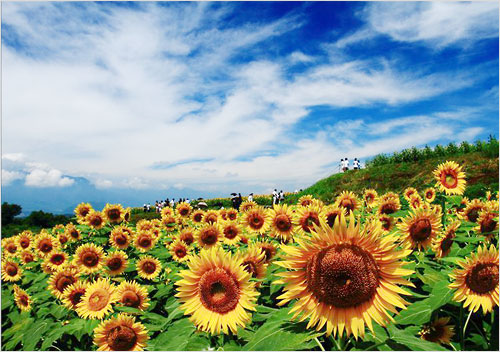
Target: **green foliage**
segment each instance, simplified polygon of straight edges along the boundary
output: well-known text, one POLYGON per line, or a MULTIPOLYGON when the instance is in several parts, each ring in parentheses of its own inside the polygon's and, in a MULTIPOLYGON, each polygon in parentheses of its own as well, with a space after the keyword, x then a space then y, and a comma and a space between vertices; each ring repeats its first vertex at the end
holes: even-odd
POLYGON ((10 204, 6 202, 3 202, 2 205, 1 212, 1 216, 2 226, 7 225, 13 222, 15 216, 21 214, 22 208, 22 207, 16 204, 10 204))

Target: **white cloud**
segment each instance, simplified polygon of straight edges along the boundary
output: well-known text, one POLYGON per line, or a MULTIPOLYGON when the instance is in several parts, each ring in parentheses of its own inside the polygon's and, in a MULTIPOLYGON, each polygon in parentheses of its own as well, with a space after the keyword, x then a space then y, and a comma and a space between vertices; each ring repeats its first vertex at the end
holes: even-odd
POLYGON ((11 171, 2 169, 2 185, 5 186, 9 185, 10 184, 14 181, 18 179, 22 179, 24 178, 24 174, 18 171, 11 171))
POLYGON ((25 157, 23 153, 7 153, 2 155, 2 160, 7 160, 15 162, 19 162, 23 161, 25 157))
POLYGON ((99 179, 94 182, 96 188, 101 189, 105 189, 110 188, 113 186, 113 182, 109 180, 103 179, 99 179))
POLYGON ((75 182, 73 179, 67 177, 63 177, 61 171, 54 169, 48 170, 48 171, 40 169, 34 169, 26 176, 25 183, 27 186, 38 187, 66 187, 71 185, 75 182))
POLYGON ((364 13, 371 29, 379 33, 388 35, 395 40, 405 42, 423 41, 442 47, 452 44, 467 46, 478 40, 486 38, 493 38, 498 36, 498 2, 487 2, 483 1, 473 2, 438 2, 372 2, 364 13))

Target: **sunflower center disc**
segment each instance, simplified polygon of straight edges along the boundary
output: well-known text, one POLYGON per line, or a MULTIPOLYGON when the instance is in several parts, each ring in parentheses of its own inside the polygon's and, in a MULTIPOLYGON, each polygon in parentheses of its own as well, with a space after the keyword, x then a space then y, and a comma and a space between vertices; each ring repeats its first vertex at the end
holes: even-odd
POLYGON ((410 231, 410 235, 414 241, 419 242, 424 241, 431 235, 432 231, 432 227, 430 222, 429 219, 420 219, 411 225, 409 231, 410 231))
POLYGON ((156 268, 156 264, 152 262, 145 262, 142 266, 143 271, 147 273, 148 274, 153 274, 155 272, 156 268))
POLYGON ((82 261, 85 266, 89 267, 93 267, 97 265, 99 261, 99 257, 96 253, 92 252, 87 252, 82 255, 82 261))
POLYGON ((335 220, 337 217, 337 213, 331 213, 327 215, 327 222, 330 227, 333 227, 335 222, 335 220))
POLYGON ((245 271, 246 271, 251 274, 254 279, 257 275, 257 268, 256 264, 252 261, 249 260, 244 262, 243 261, 242 265, 245 271))
POLYGON ((207 222, 209 223, 213 223, 217 221, 217 216, 212 214, 210 214, 207 218, 207 222))
POLYGON ((120 211, 117 209, 112 209, 107 212, 108 218, 112 221, 117 221, 120 217, 120 211))
POLYGON ((180 258, 182 258, 186 256, 186 254, 187 254, 185 249, 181 247, 180 247, 175 250, 175 252, 176 256, 180 258))
POLYGON ((287 232, 291 229, 292 225, 292 224, 288 216, 284 214, 281 214, 276 217, 274 222, 277 229, 282 232, 287 232))
POLYGON ((254 229, 260 229, 264 224, 264 219, 258 214, 251 214, 250 217, 249 225, 254 229))
POLYGON ((19 297, 19 301, 22 306, 28 306, 29 302, 28 297, 24 294, 19 297))
POLYGON ((379 284, 379 276, 377 266, 371 254, 357 246, 348 244, 341 244, 328 247, 315 254, 308 262, 306 271, 307 275, 307 284, 308 288, 320 302, 340 308, 354 307, 371 299, 374 295, 379 284))
POLYGON ((224 231, 225 237, 229 239, 233 239, 235 238, 237 234, 237 230, 232 227, 227 227, 224 231))
POLYGON ((384 214, 391 214, 395 212, 395 206, 391 203, 385 203, 387 204, 383 204, 380 211, 384 214))
POLYGON ((193 241, 193 237, 191 233, 185 233, 187 234, 182 234, 179 239, 188 245, 190 245, 193 241))
POLYGON ((468 212, 467 217, 468 218, 470 222, 476 222, 479 216, 479 208, 473 208, 468 212))
POLYGON ((6 271, 9 276, 15 276, 18 272, 17 266, 11 264, 7 264, 6 267, 6 271))
POLYGON ((348 210, 349 212, 353 210, 354 209, 354 205, 351 199, 345 199, 341 201, 341 206, 348 210))
POLYGON ((60 254, 57 254, 52 257, 51 262, 56 265, 59 265, 63 263, 65 258, 64 257, 64 256, 60 254))
POLYGON ((493 216, 494 215, 490 214, 485 218, 484 218, 480 225, 481 233, 488 233, 494 231, 496 227, 497 223, 497 222, 493 220, 493 216))
POLYGON ((127 351, 133 349, 137 341, 137 336, 135 332, 132 328, 125 326, 116 326, 110 330, 107 336, 107 342, 111 350, 118 351, 127 351))
POLYGON ((58 291, 63 292, 66 287, 74 283, 76 280, 73 276, 69 275, 65 275, 58 278, 58 279, 55 284, 55 285, 58 290, 58 291))
POLYGON ((115 271, 121 268, 122 264, 122 260, 119 258, 115 257, 115 258, 110 259, 107 264, 110 270, 115 271))
POLYGON ((437 326, 433 326, 427 327, 425 328, 425 332, 423 335, 424 339, 428 341, 434 342, 438 342, 444 335, 445 330, 443 325, 435 325, 437 326))
POLYGON ((109 300, 109 293, 103 289, 101 289, 91 294, 89 298, 89 306, 90 310, 95 311, 99 311, 101 310, 108 304, 109 300))
POLYGON ((81 299, 85 292, 83 291, 74 291, 70 296, 69 298, 73 306, 76 306, 81 300, 81 299))
POLYGON ((29 246, 30 242, 30 241, 26 239, 22 239, 20 242, 20 246, 24 249, 25 249, 29 246))
POLYGON ((121 246, 121 245, 125 245, 127 242, 127 237, 123 234, 117 234, 114 239, 117 244, 121 246))
POLYGON ((213 229, 207 229, 202 235, 202 241, 204 244, 211 245, 216 243, 217 241, 217 232, 213 229))
POLYGON ((140 247, 147 248, 151 245, 151 239, 147 237, 141 237, 138 242, 140 247))
POLYGON ((17 249, 16 245, 12 243, 7 247, 7 251, 11 253, 15 253, 17 249))
POLYGON ((442 241, 440 246, 442 251, 444 252, 448 251, 451 247, 453 243, 453 236, 448 235, 443 241, 442 241))
POLYGON ((101 225, 102 221, 103 220, 99 217, 93 217, 90 222, 92 226, 96 227, 101 225))
POLYGON ((271 260, 275 253, 275 248, 268 245, 263 245, 261 248, 261 249, 264 253, 265 257, 265 262, 269 262, 271 260))
POLYGON ((220 268, 212 269, 203 274, 199 283, 199 291, 202 304, 208 309, 217 313, 224 314, 235 309, 238 303, 240 294, 238 283, 228 272, 220 268))
POLYGON ((445 186, 447 188, 454 188, 457 186, 458 180, 457 175, 456 175, 452 173, 445 173, 442 178, 442 182, 445 186))
POLYGON ((188 214, 189 210, 189 209, 186 208, 182 208, 179 213, 180 213, 181 216, 186 216, 188 214))
POLYGON ((59 240, 61 244, 65 244, 68 240, 68 239, 65 235, 61 235, 59 238, 59 240))
POLYGON ((319 219, 317 215, 318 214, 310 213, 303 217, 303 218, 301 222, 301 226, 304 231, 308 233, 310 233, 314 223, 315 224, 318 226, 320 225, 319 219))
POLYGON ((40 242, 39 249, 40 251, 44 253, 47 253, 51 251, 53 247, 51 241, 49 240, 43 240, 40 242))
POLYGON ((77 230, 73 230, 70 232, 70 236, 76 239, 78 238, 79 234, 77 230))
POLYGON ((131 290, 128 290, 123 293, 122 299, 122 303, 126 306, 133 307, 137 307, 139 306, 141 302, 140 298, 137 294, 137 293, 131 290))
POLYGON ((202 214, 199 213, 197 214, 193 217, 193 219, 195 222, 200 222, 202 218, 202 214))
POLYGON ((23 259, 25 263, 33 262, 34 261, 34 257, 30 253, 26 253, 25 255, 24 253, 23 259))
POLYGON ((467 275, 465 280, 468 287, 473 291, 477 293, 482 294, 487 293, 493 290, 498 286, 499 280, 499 268, 498 263, 480 263, 475 265, 472 269, 467 275))

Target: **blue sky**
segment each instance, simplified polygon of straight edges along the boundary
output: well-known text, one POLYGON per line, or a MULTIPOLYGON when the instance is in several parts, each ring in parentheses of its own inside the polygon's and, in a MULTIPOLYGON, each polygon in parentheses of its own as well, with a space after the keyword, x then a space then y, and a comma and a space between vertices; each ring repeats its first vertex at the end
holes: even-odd
POLYGON ((338 161, 344 157, 366 159, 380 153, 388 153, 407 147, 486 139, 490 133, 498 136, 498 24, 498 2, 456 2, 280 2, 64 3, 60 2, 26 3, 2 3, 2 188, 21 181, 26 188, 74 188, 76 177, 85 177, 98 189, 187 189, 224 195, 234 191, 264 193, 276 188, 292 191, 307 186, 337 170, 338 161))

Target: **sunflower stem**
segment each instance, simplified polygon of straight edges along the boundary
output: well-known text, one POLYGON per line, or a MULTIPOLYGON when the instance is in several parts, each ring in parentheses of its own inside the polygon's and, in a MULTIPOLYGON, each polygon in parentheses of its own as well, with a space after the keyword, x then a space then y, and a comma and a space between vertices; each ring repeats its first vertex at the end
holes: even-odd
POLYGON ((466 320, 463 330, 462 334, 464 337, 467 327, 467 326, 471 317, 473 311, 471 309, 466 320))
MULTIPOLYGON (((459 330, 460 340, 460 348, 463 352, 464 348, 464 334, 462 329, 459 330)), ((464 309, 462 304, 460 307, 460 316, 459 318, 460 326, 463 326, 464 313, 464 309)))
POLYGON ((320 347, 321 351, 325 351, 325 350, 321 343, 316 336, 315 338, 314 338, 319 347, 320 347))

